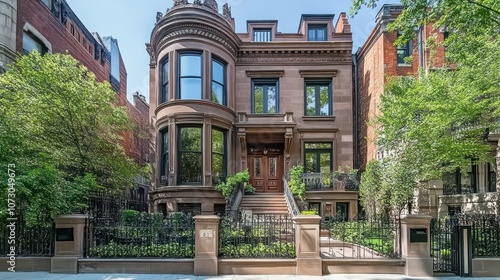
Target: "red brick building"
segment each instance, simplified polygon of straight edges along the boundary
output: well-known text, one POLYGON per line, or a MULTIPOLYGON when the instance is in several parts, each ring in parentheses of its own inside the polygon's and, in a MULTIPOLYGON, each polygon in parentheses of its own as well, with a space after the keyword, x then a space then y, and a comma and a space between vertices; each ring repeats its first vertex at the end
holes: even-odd
POLYGON ((384 151, 377 148, 375 141, 376 137, 374 129, 367 124, 379 114, 378 106, 387 76, 399 76, 416 75, 420 66, 427 69, 444 66, 444 50, 441 46, 431 53, 430 49, 425 48, 425 44, 430 37, 435 38, 437 42, 442 42, 446 33, 435 29, 430 25, 415 32, 415 39, 402 46, 393 45, 399 36, 397 31, 388 32, 388 24, 394 21, 403 9, 403 6, 385 4, 376 16, 376 25, 363 45, 355 54, 354 68, 355 82, 355 100, 357 123, 358 163, 362 171, 370 160, 384 157, 384 151))
MULTIPOLYGON (((397 5, 384 5, 377 15, 375 27, 364 44, 356 53, 354 63, 355 101, 357 121, 356 140, 359 158, 356 158, 362 171, 371 159, 381 159, 387 156, 388 152, 378 147, 375 142, 376 138, 375 129, 367 124, 380 114, 378 106, 387 76, 401 76, 416 75, 420 66, 427 71, 435 68, 448 67, 445 62, 445 50, 441 43, 446 39, 447 31, 435 28, 430 24, 415 30, 415 39, 403 46, 394 46, 398 35, 397 31, 389 32, 386 25, 395 20, 405 7, 397 5), (435 49, 425 47, 431 39, 439 46, 435 49)), ((415 207, 422 213, 427 213, 433 215, 461 212, 498 214, 500 202, 495 185, 495 166, 488 163, 470 165, 465 172, 458 171, 450 174, 443 174, 442 180, 435 180, 427 182, 430 188, 423 188, 415 198, 415 207)), ((488 140, 495 146, 499 136, 498 131, 490 132, 488 140)))
MULTIPOLYGON (((98 81, 102 82, 108 81, 117 95, 117 103, 121 106, 126 106, 128 113, 140 128, 146 127, 147 123, 149 107, 144 98, 137 95, 134 98, 135 106, 127 101, 127 72, 120 53, 117 40, 111 37, 102 37, 95 33, 91 33, 80 20, 64 0, 0 0, 0 18, 6 21, 0 32, 0 74, 15 58, 16 54, 28 53, 35 49, 42 53, 67 53, 74 57, 95 74, 98 81)), ((147 134, 136 132, 124 135, 123 145, 127 154, 135 159, 139 164, 143 164, 147 161, 145 149, 147 145, 147 134)))

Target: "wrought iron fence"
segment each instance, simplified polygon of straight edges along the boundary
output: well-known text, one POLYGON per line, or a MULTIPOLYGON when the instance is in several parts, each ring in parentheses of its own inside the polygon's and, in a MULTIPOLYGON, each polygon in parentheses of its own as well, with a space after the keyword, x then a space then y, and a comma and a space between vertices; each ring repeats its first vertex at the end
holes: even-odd
POLYGON ((465 214, 457 214, 455 215, 431 219, 431 254, 434 264, 434 271, 441 272, 452 272, 457 273, 459 269, 458 253, 459 249, 458 231, 460 226, 471 226, 472 252, 473 258, 480 257, 500 257, 500 216, 496 215, 474 214, 475 215, 465 214))
POLYGON ((101 190, 97 191, 93 191, 89 196, 87 207, 79 212, 87 214, 91 217, 98 219, 104 219, 115 220, 120 217, 120 211, 125 209, 130 210, 135 210, 140 212, 144 212, 148 211, 147 197, 144 195, 134 191, 124 192, 117 192, 110 190, 101 190))
POLYGON ((341 217, 328 219, 330 220, 322 219, 321 225, 322 257, 327 258, 362 259, 389 258, 401 258, 400 230, 401 226, 399 221, 399 217, 393 216, 380 216, 368 218, 358 216, 351 221, 346 221, 341 217))
POLYGON ((458 258, 458 246, 457 248, 458 236, 457 227, 459 223, 458 217, 450 216, 452 217, 446 217, 439 219, 432 219, 430 226, 431 257, 433 258, 433 270, 437 272, 457 272, 458 270, 457 262, 458 258))
POLYGON ((302 173, 302 179, 308 191, 319 190, 336 190, 355 191, 359 191, 359 180, 355 174, 348 174, 337 172, 330 173, 302 173))
POLYGON ((15 221, 8 221, 0 223, 1 230, 0 241, 0 256, 12 255, 11 247, 14 247, 15 256, 29 256, 50 257, 54 255, 55 237, 55 229, 53 224, 49 225, 38 225, 29 227, 22 219, 15 221))
POLYGON ((455 224, 462 226, 471 226, 472 234, 472 251, 473 257, 500 257, 500 215, 478 214, 458 214, 450 218, 456 220, 455 224))
POLYGON ((249 214, 238 212, 236 219, 231 218, 235 215, 225 215, 221 217, 219 235, 219 257, 224 258, 295 258, 295 233, 292 219, 289 215, 249 214))
POLYGON ((192 217, 181 213, 175 213, 165 218, 161 213, 153 214, 141 213, 138 215, 133 212, 122 212, 120 220, 101 219, 95 218, 87 220, 85 227, 85 244, 84 253, 85 257, 100 258, 139 258, 143 257, 174 258, 194 258, 194 222, 192 217))

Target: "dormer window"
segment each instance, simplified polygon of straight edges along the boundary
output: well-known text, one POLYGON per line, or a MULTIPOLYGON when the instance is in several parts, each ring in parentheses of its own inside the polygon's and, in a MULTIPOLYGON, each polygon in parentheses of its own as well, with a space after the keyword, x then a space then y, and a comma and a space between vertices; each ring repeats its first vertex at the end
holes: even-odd
POLYGON ((325 24, 319 24, 321 25, 313 24, 309 24, 308 27, 308 41, 327 41, 327 25, 325 24))
POLYGON ((253 29, 253 41, 258 42, 268 42, 272 41, 272 29, 268 28, 256 28, 258 29, 253 29))

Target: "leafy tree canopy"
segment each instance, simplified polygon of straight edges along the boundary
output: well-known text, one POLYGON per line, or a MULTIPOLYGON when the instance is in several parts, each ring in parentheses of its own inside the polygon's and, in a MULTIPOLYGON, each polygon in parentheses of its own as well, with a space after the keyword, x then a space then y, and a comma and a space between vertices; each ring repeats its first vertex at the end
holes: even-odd
MULTIPOLYGON (((0 164, 6 168, 8 164, 14 164, 16 175, 16 200, 23 203, 24 216, 33 223, 48 219, 52 216, 70 212, 82 206, 89 190, 98 187, 121 189, 132 185, 134 176, 141 173, 139 167, 125 155, 121 145, 121 134, 131 129, 129 119, 124 108, 115 105, 115 94, 108 83, 100 83, 96 81, 95 75, 70 56, 61 54, 46 54, 42 56, 35 51, 28 55, 19 57, 11 67, 0 79, 0 164)), ((7 172, 0 172, 0 180, 7 182, 7 172)), ((2 197, 6 196, 5 185, 3 185, 2 197)), ((0 203, 4 204, 7 200, 2 198, 0 203)), ((1 206, 2 212, 7 207, 1 206)))

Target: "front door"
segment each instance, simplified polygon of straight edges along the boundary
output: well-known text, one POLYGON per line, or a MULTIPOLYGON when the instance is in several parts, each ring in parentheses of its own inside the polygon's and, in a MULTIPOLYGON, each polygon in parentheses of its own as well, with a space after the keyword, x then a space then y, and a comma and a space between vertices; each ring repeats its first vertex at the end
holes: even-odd
POLYGON ((277 153, 273 153, 263 149, 263 153, 258 151, 253 153, 249 155, 249 163, 250 183, 256 190, 256 192, 268 192, 270 193, 275 192, 275 193, 283 191, 282 186, 282 155, 277 153))

